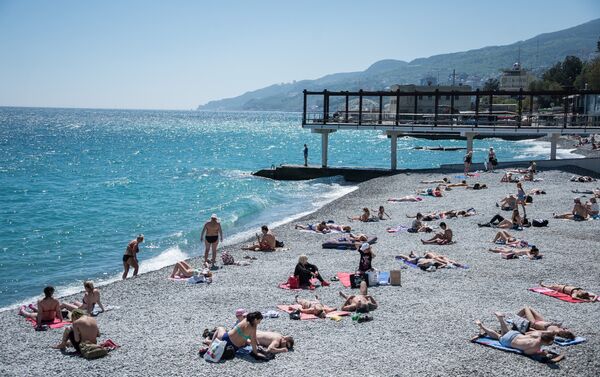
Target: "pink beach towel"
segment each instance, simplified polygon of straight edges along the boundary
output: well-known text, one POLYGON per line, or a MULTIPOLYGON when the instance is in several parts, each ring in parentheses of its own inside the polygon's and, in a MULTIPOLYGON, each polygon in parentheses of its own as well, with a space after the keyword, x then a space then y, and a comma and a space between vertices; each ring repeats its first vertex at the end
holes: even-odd
MULTIPOLYGON (((277 305, 278 310, 284 311, 288 314, 296 310, 301 309, 301 305, 297 304, 292 305, 277 305)), ((340 311, 334 310, 326 314, 326 318, 329 318, 333 316, 347 316, 352 313, 345 311, 340 311)), ((320 318, 312 314, 300 313, 300 320, 307 320, 320 319, 320 318)), ((324 306, 325 310, 330 310, 335 309, 330 307, 324 306)))
POLYGON ((577 299, 572 298, 570 295, 547 288, 543 287, 535 287, 533 288, 529 288, 530 291, 539 293, 548 296, 556 298, 560 300, 572 303, 580 303, 591 302, 589 301, 588 301, 577 299))
MULTIPOLYGON (((61 328, 67 325, 71 325, 71 322, 67 321, 61 321, 57 318, 55 318, 53 322, 43 322, 43 326, 44 324, 50 328, 55 329, 61 328)), ((37 327, 37 322, 36 320, 32 318, 27 317, 25 319, 32 324, 34 328, 37 327)))
POLYGON ((340 282, 344 287, 348 288, 351 286, 350 277, 350 273, 344 272, 338 272, 336 275, 338 278, 340 282))

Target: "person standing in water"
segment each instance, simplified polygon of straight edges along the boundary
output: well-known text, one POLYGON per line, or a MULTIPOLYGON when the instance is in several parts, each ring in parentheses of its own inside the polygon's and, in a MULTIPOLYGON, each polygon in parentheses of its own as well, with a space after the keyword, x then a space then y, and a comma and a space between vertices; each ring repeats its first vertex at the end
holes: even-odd
POLYGON ((137 238, 131 241, 128 245, 122 259, 123 263, 124 271, 122 277, 123 280, 127 278, 130 266, 134 268, 133 277, 137 276, 139 268, 137 254, 139 251, 139 244, 143 242, 144 238, 143 234, 139 234, 137 238))
POLYGON ((210 264, 214 266, 216 262, 217 247, 220 239, 221 243, 223 240, 223 235, 221 225, 216 214, 212 214, 210 220, 205 223, 203 229, 201 233, 201 240, 204 240, 205 247, 204 262, 209 263, 208 259, 209 251, 212 247, 212 258, 210 264))
POLYGON ((307 144, 304 144, 303 155, 304 153, 304 166, 307 166, 308 156, 308 149, 307 144))

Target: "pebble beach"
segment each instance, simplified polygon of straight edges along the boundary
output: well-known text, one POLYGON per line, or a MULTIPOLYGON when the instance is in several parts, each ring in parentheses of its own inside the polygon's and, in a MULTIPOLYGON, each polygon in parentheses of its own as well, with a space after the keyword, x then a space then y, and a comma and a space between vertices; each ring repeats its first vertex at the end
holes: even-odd
MULTIPOLYGON (((90 361, 49 348, 60 340, 62 330, 37 331, 13 310, 0 312, 0 327, 4 341, 0 345, 0 376, 7 376, 208 376, 268 376, 282 374, 289 376, 442 376, 508 376, 597 376, 600 372, 600 330, 600 302, 572 304, 528 291, 540 281, 575 285, 596 293, 600 293, 600 265, 595 254, 600 250, 600 219, 581 222, 553 219, 551 214, 571 211, 574 196, 581 196, 584 202, 590 195, 573 194, 571 190, 592 190, 600 183, 569 183, 572 172, 554 170, 540 171, 541 182, 524 182, 524 189, 541 188, 548 194, 534 196, 532 205, 527 206, 528 219, 549 219, 547 228, 529 228, 511 233, 536 245, 544 256, 541 260, 518 259, 506 260, 488 250, 498 229, 477 227, 498 213, 508 217, 511 213, 498 210, 495 203, 508 194, 517 192, 514 183, 500 183, 501 173, 484 173, 469 179, 469 183, 484 183, 490 188, 477 191, 458 188, 445 192, 442 198, 425 197, 420 203, 387 203, 388 198, 414 194, 415 189, 434 186, 419 181, 449 177, 453 183, 460 181, 456 172, 432 170, 424 173, 400 174, 360 183, 357 190, 326 205, 310 215, 274 229, 277 239, 284 241, 287 250, 268 253, 240 251, 240 245, 222 247, 240 261, 247 255, 258 257, 248 266, 225 266, 216 271, 212 285, 169 281, 170 267, 101 287, 102 302, 117 308, 97 316, 102 340, 109 338, 122 347, 102 359, 90 361), (368 292, 378 300, 379 308, 371 313, 373 321, 359 324, 347 317, 338 322, 330 320, 293 321, 283 312, 279 318, 263 319, 258 329, 277 331, 295 338, 295 351, 278 355, 271 362, 258 362, 246 356, 212 365, 198 356, 203 329, 223 325, 230 328, 235 320, 234 312, 238 308, 263 312, 276 309, 276 304, 292 304, 296 294, 309 299, 316 292, 325 304, 338 308, 343 302, 338 291, 351 292, 338 282, 312 291, 289 292, 276 287, 293 272, 299 255, 305 254, 328 281, 338 272, 351 272, 357 268, 359 257, 356 251, 321 249, 321 242, 336 236, 302 232, 294 229, 294 223, 311 223, 330 220, 353 226, 353 231, 377 236, 373 266, 382 271, 402 269, 402 286, 371 287, 368 292), (551 348, 565 354, 567 358, 555 365, 543 364, 525 357, 474 344, 468 340, 479 333, 474 321, 479 318, 488 326, 499 328, 493 312, 514 313, 527 304, 551 320, 560 322, 588 341, 575 346, 551 348), (406 214, 473 207, 478 211, 476 216, 446 220, 457 242, 451 245, 422 245, 419 238, 428 238, 431 234, 387 233, 386 227, 411 224, 406 214), (468 269, 443 269, 433 272, 404 267, 394 256, 408 253, 412 250, 419 253, 431 250, 468 265, 468 269), (348 222, 347 217, 359 215, 363 206, 375 209, 382 204, 393 219, 370 223, 348 222)), ((201 264, 198 251, 190 263, 195 266, 201 264)), ((82 298, 78 295, 60 299, 66 301, 82 298)), ((437 232, 439 220, 430 223, 437 232)))

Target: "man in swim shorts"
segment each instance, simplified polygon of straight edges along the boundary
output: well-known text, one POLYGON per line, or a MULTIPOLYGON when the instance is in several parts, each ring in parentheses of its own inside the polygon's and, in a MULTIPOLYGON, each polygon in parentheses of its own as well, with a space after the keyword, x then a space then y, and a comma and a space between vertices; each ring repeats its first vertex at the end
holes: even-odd
POLYGON ((210 220, 205 223, 203 229, 201 233, 201 240, 204 240, 205 247, 204 260, 205 263, 209 263, 208 258, 209 250, 212 249, 212 258, 210 264, 214 266, 216 262, 217 247, 220 239, 222 243, 223 235, 221 225, 216 214, 212 214, 210 220))
POLYGON ((137 254, 140 250, 139 249, 139 244, 143 242, 144 238, 143 234, 139 234, 137 238, 131 241, 128 245, 122 259, 123 263, 124 271, 122 277, 123 280, 127 278, 128 272, 130 267, 134 267, 133 277, 137 276, 139 268, 137 254))

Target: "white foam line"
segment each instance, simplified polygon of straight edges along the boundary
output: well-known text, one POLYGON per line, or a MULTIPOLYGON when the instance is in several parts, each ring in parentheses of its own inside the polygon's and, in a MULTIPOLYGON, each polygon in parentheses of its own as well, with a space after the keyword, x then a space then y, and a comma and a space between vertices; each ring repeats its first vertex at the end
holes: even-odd
MULTIPOLYGON (((546 158, 550 155, 551 145, 550 141, 542 141, 533 139, 524 140, 516 141, 516 143, 521 144, 525 144, 528 146, 521 153, 514 156, 515 159, 532 159, 542 157, 546 158)), ((585 158, 585 156, 571 152, 577 149, 574 148, 572 149, 565 149, 557 148, 557 159, 562 159, 585 158)))

